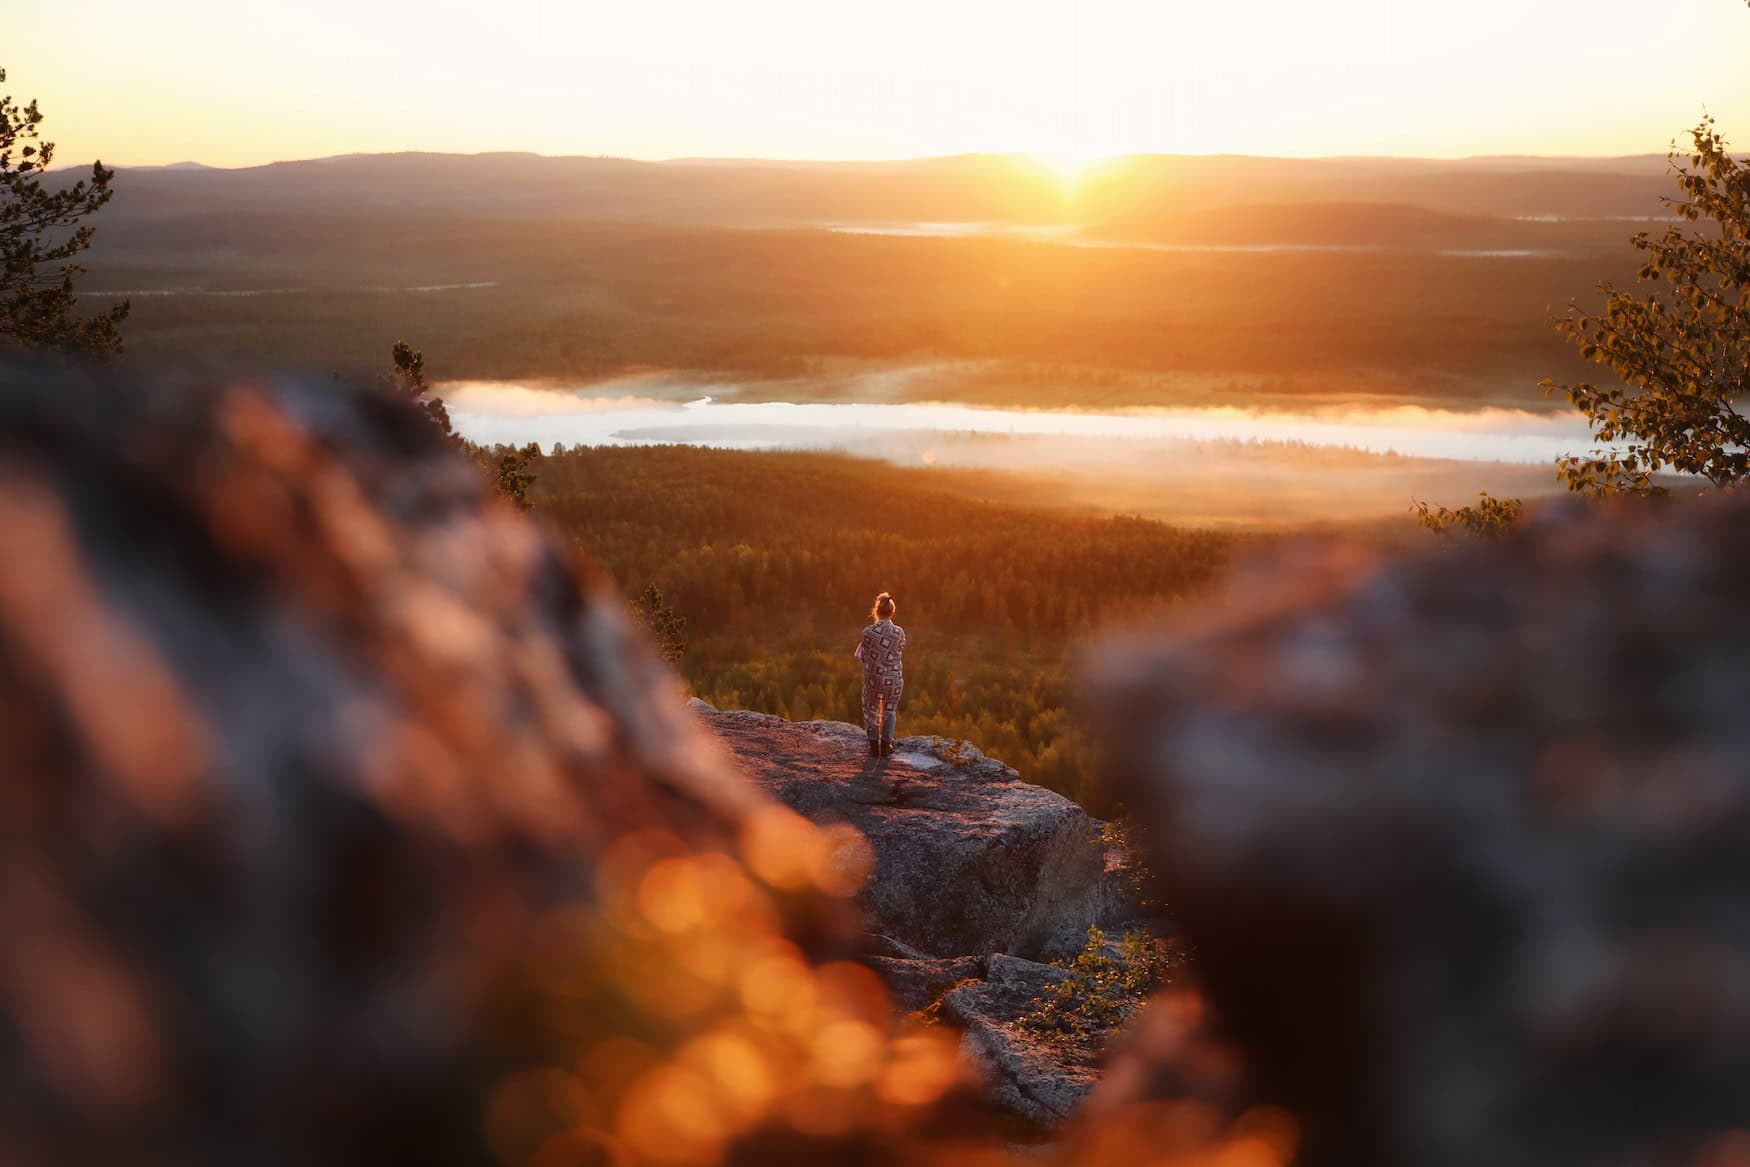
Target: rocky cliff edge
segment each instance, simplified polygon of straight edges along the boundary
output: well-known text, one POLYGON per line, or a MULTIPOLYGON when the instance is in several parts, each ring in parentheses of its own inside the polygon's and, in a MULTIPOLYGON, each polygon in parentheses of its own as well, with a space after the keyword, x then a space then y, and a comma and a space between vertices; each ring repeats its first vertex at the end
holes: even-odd
POLYGON ((1045 986, 1065 974, 1045 963, 1073 955, 1084 946, 1090 925, 1115 933, 1143 922, 1144 910, 1121 877, 1125 853, 1105 836, 1103 823, 1063 796, 1023 780, 1016 771, 963 741, 925 736, 899 739, 891 757, 870 758, 861 728, 835 721, 794 722, 750 711, 720 711, 695 698, 691 707, 767 794, 818 824, 849 823, 868 843, 873 868, 860 896, 869 951, 865 962, 882 976, 899 1008, 928 1009, 963 1030, 962 1050, 984 1070, 993 1097, 1009 1110, 1040 1125, 1055 1126, 1066 1118, 1096 1080, 1089 1058, 1033 1039, 1015 1023, 1045 986))

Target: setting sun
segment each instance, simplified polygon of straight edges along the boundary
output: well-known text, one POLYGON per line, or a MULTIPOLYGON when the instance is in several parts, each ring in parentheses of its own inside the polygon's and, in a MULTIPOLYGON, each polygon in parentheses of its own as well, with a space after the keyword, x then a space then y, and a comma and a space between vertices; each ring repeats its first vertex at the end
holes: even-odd
POLYGON ((1085 180, 1103 163, 1110 160, 1105 156, 1071 149, 1035 152, 1030 156, 1055 176, 1065 195, 1072 198, 1079 193, 1085 180))
POLYGON ((1311 155, 1625 154, 1657 151, 1705 106, 1728 120, 1750 121, 1750 39, 1741 5, 1718 0, 1540 0, 1484 0, 1457 8, 1375 0, 1255 0, 1225 5, 1164 4, 1154 0, 1085 0, 1079 3, 897 0, 876 10, 782 0, 721 5, 675 0, 608 6, 514 0, 483 21, 475 4, 430 0, 412 21, 403 3, 318 0, 287 8, 202 0, 107 6, 99 21, 72 5, 31 0, 8 18, 7 63, 14 85, 54 108, 62 160, 235 165, 353 152, 510 150, 633 157, 900 158, 982 152, 1035 152, 1061 159, 1070 178, 1087 158, 1140 152, 1311 155))

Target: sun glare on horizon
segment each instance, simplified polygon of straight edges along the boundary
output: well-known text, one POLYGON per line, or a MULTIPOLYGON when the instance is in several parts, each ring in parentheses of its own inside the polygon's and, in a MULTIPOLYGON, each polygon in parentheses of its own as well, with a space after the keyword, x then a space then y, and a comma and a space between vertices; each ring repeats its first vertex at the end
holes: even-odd
POLYGON ((1750 121, 1750 25, 1740 3, 1670 0, 1655 14, 1643 0, 1479 0, 1461 10, 1377 0, 1335 0, 1319 7, 1279 0, 1171 6, 1148 0, 1013 0, 1007 5, 894 0, 878 14, 779 0, 720 5, 674 0, 610 7, 509 0, 488 23, 456 0, 432 0, 416 28, 386 0, 311 0, 294 8, 263 8, 219 0, 169 0, 114 8, 98 23, 81 22, 76 6, 32 0, 8 27, 10 82, 53 109, 62 162, 167 163, 191 160, 224 167, 349 153, 514 151, 637 158, 899 159, 1011 150, 1034 151, 1073 192, 1101 157, 1140 153, 1232 153, 1279 156, 1657 153, 1707 107, 1730 128, 1750 121))
POLYGON ((1069 148, 1060 148, 1033 152, 1029 156, 1055 177, 1064 195, 1071 198, 1077 195, 1091 174, 1103 164, 1111 161, 1113 155, 1069 148))

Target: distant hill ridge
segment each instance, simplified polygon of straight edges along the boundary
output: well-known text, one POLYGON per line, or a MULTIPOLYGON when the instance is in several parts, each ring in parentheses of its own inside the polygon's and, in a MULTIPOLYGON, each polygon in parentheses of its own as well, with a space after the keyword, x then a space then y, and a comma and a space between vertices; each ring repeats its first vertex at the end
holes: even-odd
POLYGON ((195 163, 126 168, 112 217, 262 210, 339 213, 374 209, 413 213, 463 213, 523 218, 650 221, 735 226, 784 226, 837 221, 1143 222, 1166 210, 1185 213, 1245 205, 1389 202, 1458 215, 1602 217, 1650 214, 1670 187, 1663 156, 1614 158, 1497 157, 1453 160, 1410 158, 1280 158, 1241 156, 1135 155, 1093 164, 1073 190, 1051 166, 1026 154, 981 154, 893 161, 826 161, 688 158, 657 162, 601 156, 552 156, 515 152, 480 154, 404 153, 344 155, 224 170, 195 163))
MULTIPOLYGON (((120 164, 118 170, 196 169, 214 171, 257 170, 265 167, 354 160, 413 158, 475 159, 522 158, 562 163, 576 160, 634 162, 651 166, 696 166, 795 169, 881 169, 994 164, 1040 169, 1048 166, 1038 156, 1023 152, 985 152, 882 159, 822 159, 695 155, 661 159, 641 159, 615 154, 552 154, 525 150, 475 151, 394 150, 390 151, 359 151, 230 167, 190 160, 164 164, 120 164)), ((1479 155, 1453 158, 1410 155, 1343 155, 1296 157, 1275 155, 1147 153, 1117 155, 1089 163, 1092 169, 1156 162, 1199 164, 1261 163, 1306 166, 1373 164, 1410 167, 1423 166, 1455 168, 1500 167, 1515 169, 1600 170, 1662 168, 1667 160, 1664 154, 1605 156, 1561 155, 1479 155)), ((64 168, 83 169, 83 163, 64 168)))

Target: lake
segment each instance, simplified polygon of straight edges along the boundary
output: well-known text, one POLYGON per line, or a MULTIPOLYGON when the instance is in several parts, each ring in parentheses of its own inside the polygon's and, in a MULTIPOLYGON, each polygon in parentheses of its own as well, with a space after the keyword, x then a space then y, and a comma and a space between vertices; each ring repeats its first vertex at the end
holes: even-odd
POLYGON ((1536 464, 1589 448, 1587 427, 1580 415, 1493 408, 1464 412, 1413 407, 1313 410, 1300 413, 1230 408, 1137 409, 1112 412, 988 408, 946 403, 736 401, 736 382, 661 381, 642 376, 575 389, 536 388, 509 382, 450 383, 440 387, 458 431, 480 443, 619 445, 674 443, 752 449, 831 449, 880 454, 900 436, 918 440, 980 437, 1055 438, 1074 444, 1096 440, 1135 448, 1191 442, 1291 443, 1418 458, 1536 464))

